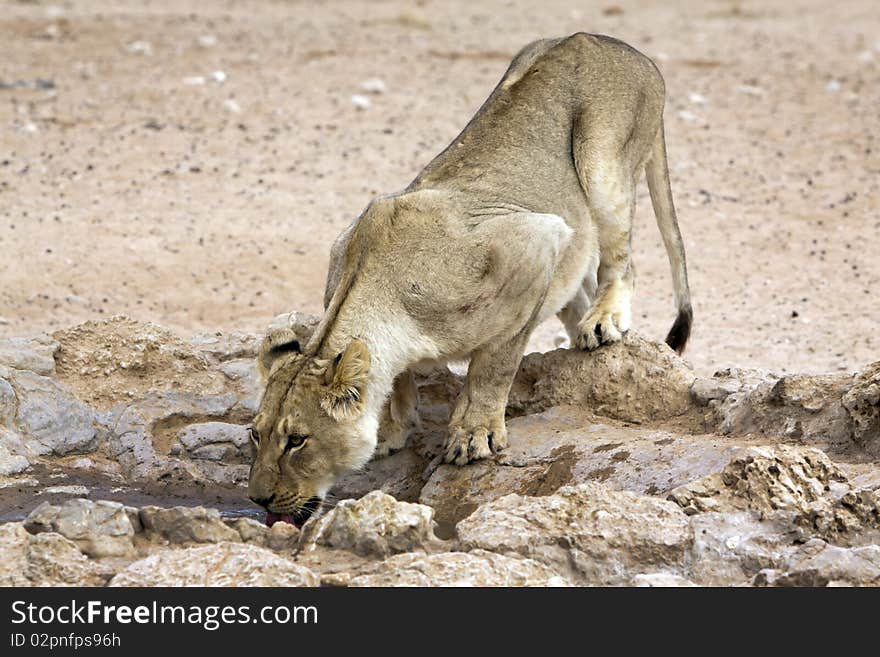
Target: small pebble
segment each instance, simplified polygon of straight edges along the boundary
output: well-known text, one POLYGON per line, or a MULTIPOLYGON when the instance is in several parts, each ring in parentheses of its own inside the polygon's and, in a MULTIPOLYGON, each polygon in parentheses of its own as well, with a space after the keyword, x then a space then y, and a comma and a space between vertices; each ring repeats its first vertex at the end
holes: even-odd
POLYGON ((126 49, 131 53, 147 56, 151 56, 153 53, 152 44, 146 41, 135 41, 126 45, 126 49))
POLYGON ((365 96, 359 94, 355 94, 351 96, 351 102, 357 109, 362 110, 368 109, 371 105, 370 99, 365 96))
POLYGON ((833 79, 826 84, 825 89, 826 92, 833 93, 838 92, 841 88, 841 84, 837 79, 833 79))
POLYGON ((735 89, 740 93, 756 97, 764 96, 765 92, 761 87, 752 85, 740 85, 735 89))
POLYGON ((387 86, 383 80, 379 78, 371 78, 363 81, 360 85, 360 89, 367 93, 382 94, 387 92, 387 86))

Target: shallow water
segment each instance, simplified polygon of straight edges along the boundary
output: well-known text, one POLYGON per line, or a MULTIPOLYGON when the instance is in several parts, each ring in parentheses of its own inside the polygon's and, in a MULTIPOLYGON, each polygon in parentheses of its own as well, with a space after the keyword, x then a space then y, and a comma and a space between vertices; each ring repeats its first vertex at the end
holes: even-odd
POLYGON ((90 499, 116 501, 129 506, 138 507, 153 505, 163 507, 186 506, 204 506, 218 509, 223 517, 250 517, 259 521, 263 520, 265 512, 251 503, 247 498, 245 487, 212 485, 196 482, 187 477, 170 477, 153 481, 146 480, 132 484, 121 479, 92 471, 77 469, 34 467, 20 483, 0 488, 0 522, 21 521, 36 507, 44 502, 57 503, 73 497, 86 497, 90 499), (89 490, 87 495, 80 491, 62 492, 46 492, 52 488, 61 487, 81 486, 89 490))

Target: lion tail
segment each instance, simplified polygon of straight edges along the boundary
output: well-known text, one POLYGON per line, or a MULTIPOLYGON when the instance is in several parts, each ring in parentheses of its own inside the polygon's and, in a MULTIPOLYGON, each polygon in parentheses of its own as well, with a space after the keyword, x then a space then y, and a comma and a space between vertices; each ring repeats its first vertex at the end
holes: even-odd
POLYGON ((670 185, 663 124, 662 119, 654 140, 650 156, 645 166, 646 176, 656 220, 664 242, 671 268, 676 306, 678 312, 677 317, 666 338, 666 343, 679 354, 683 352, 690 335, 693 317, 688 281, 685 250, 678 223, 670 185))

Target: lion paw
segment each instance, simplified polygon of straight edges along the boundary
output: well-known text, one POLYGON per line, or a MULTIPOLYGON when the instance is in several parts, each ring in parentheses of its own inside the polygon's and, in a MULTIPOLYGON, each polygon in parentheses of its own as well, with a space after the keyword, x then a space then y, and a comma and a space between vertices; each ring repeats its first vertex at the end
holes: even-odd
POLYGON ((413 421, 405 425, 390 421, 388 422, 383 422, 378 431, 378 441, 372 457, 374 460, 386 457, 404 448, 410 435, 417 429, 419 425, 418 421, 413 421))
POLYGON ((373 460, 381 459, 397 452, 405 447, 408 436, 408 431, 394 436, 387 437, 383 436, 379 436, 377 444, 373 454, 373 460))
POLYGON ((597 318, 591 317, 579 326, 579 332, 577 342, 577 346, 582 349, 589 350, 593 350, 604 344, 608 344, 621 341, 624 331, 617 327, 612 314, 605 314, 597 318))
POLYGON ((445 447, 444 460, 448 463, 453 463, 457 465, 465 465, 470 462, 491 457, 493 453, 501 451, 508 446, 507 431, 503 426, 488 428, 484 426, 467 427, 458 426, 450 427, 445 447))
POLYGON ((602 345, 620 341, 631 325, 631 315, 629 299, 629 295, 619 294, 610 294, 600 301, 578 325, 577 346, 582 349, 593 350, 602 345))

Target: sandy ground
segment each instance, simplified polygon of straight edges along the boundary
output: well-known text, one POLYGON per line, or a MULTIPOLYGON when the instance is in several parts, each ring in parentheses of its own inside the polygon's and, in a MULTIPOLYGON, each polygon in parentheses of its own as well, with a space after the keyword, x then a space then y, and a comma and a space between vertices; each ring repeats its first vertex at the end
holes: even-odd
MULTIPOLYGON (((687 357, 703 374, 730 365, 813 372, 855 368, 880 357, 877 292, 880 279, 880 118, 880 13, 875 0, 774 2, 584 2, 364 1, 0 0, 0 336, 25 335, 121 312, 187 333, 214 328, 261 329, 275 314, 291 309, 319 312, 330 242, 374 195, 401 189, 460 130, 497 81, 515 51, 532 39, 584 30, 619 36, 655 59, 667 79, 667 137, 675 194, 689 259, 697 325, 687 357), (364 92, 361 83, 379 77, 388 89, 380 94, 364 92), (370 107, 356 108, 352 94, 367 96, 370 107)), ((642 183, 634 244, 637 269, 636 329, 660 339, 674 318, 668 267, 642 183)), ((542 343, 549 344, 557 326, 542 329, 542 343)))

